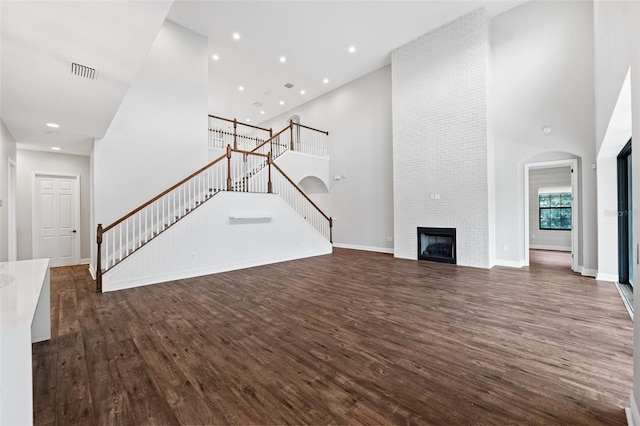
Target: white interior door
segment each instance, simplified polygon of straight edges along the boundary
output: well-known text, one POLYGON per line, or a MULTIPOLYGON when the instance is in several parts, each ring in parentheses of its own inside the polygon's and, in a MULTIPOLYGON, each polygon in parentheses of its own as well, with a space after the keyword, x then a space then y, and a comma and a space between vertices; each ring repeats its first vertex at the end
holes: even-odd
POLYGON ((33 228, 33 258, 51 258, 51 266, 58 266, 75 265, 79 263, 79 209, 78 176, 60 176, 36 174, 34 182, 33 228))

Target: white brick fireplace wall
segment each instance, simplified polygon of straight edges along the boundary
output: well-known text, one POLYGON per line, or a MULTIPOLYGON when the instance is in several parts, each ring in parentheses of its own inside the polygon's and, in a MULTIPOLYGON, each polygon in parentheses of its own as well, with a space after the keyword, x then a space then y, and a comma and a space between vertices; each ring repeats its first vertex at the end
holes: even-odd
POLYGON ((492 266, 493 228, 493 154, 488 132, 488 113, 489 22, 485 9, 479 9, 415 40, 392 52, 392 88, 395 257, 417 259, 416 227, 453 227, 457 229, 457 248, 458 264, 486 268, 492 266))

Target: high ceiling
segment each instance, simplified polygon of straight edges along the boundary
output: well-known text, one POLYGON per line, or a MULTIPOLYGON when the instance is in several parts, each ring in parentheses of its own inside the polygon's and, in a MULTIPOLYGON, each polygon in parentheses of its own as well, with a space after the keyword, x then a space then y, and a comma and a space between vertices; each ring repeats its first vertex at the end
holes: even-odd
POLYGON ((176 0, 168 15, 168 19, 208 37, 209 63, 209 113, 259 123, 277 115, 390 63, 390 51, 477 8, 485 7, 490 16, 494 16, 526 1, 490 1, 480 0, 458 1, 200 1, 176 0), (233 37, 234 32, 241 36, 237 41, 233 37), (355 47, 355 52, 349 53, 349 46, 355 47), (285 88, 286 83, 293 84, 292 88, 285 88), (285 57, 287 62, 281 62, 280 57, 285 57))
POLYGON ((164 19, 169 19, 208 38, 209 62, 209 113, 259 123, 295 107, 389 63, 392 50, 472 10, 485 6, 492 17, 524 2, 526 0, 410 1, 143 1, 4 1, 0 2, 1 24, 1 93, 0 116, 21 148, 49 150, 54 146, 60 147, 62 152, 86 155, 90 153, 93 139, 104 135, 145 57, 164 19), (71 61, 97 69, 97 79, 88 79, 71 74, 71 61), (48 128, 45 123, 57 123, 59 128, 48 128), (241 36, 237 41, 232 37, 233 32, 241 36), (350 46, 355 46, 355 53, 347 51, 350 46), (283 87, 287 83, 294 85, 290 89, 283 87))

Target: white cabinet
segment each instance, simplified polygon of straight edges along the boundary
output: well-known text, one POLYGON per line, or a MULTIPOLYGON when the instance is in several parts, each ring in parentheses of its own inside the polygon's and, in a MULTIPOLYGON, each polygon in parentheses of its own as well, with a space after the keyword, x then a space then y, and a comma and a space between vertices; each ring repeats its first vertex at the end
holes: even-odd
POLYGON ((33 423, 32 358, 32 343, 51 339, 50 304, 50 286, 49 259, 34 260, 0 263, 0 425, 29 425, 33 423))

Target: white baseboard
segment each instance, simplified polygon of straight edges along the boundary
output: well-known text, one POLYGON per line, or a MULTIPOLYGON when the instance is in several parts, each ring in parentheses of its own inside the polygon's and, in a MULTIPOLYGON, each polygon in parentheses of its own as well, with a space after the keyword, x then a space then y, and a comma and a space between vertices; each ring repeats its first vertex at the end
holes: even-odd
POLYGON ((617 282, 619 278, 620 277, 616 274, 610 274, 602 273, 598 272, 596 276, 596 280, 612 282, 617 282))
POLYGON ((530 244, 529 247, 531 249, 545 250, 560 251, 565 251, 570 252, 572 247, 560 246, 546 245, 542 245, 530 244))
POLYGON ((366 246, 355 245, 335 243, 332 245, 337 248, 341 248, 357 250, 376 252, 391 254, 394 254, 394 248, 385 248, 366 246))
POLYGON ((80 259, 80 264, 89 264, 91 263, 91 259, 90 258, 86 258, 84 259, 80 259))
POLYGON ((598 271, 594 269, 590 269, 586 268, 582 265, 578 265, 576 270, 574 271, 578 273, 579 273, 583 276, 593 277, 594 278, 598 275, 598 271))
POLYGON ((521 268, 524 266, 524 262, 521 260, 516 261, 510 260, 496 259, 495 261, 495 265, 493 266, 502 266, 516 268, 521 268))
POLYGON ((89 267, 88 269, 93 280, 96 280, 96 274, 95 269, 93 263, 89 263, 89 267))
POLYGON ((625 407, 625 411, 627 416, 627 422, 629 426, 640 426, 640 413, 637 406, 633 392, 631 393, 630 400, 630 407, 626 408, 625 407))

